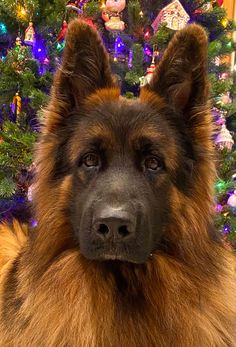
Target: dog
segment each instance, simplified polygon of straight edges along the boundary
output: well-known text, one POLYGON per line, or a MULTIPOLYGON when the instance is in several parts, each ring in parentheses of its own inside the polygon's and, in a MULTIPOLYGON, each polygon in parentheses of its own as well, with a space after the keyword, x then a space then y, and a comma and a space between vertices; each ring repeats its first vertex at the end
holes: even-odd
POLYGON ((213 126, 210 112, 209 87, 207 76, 207 35, 200 26, 193 24, 176 33, 169 45, 149 85, 143 88, 138 99, 129 101, 122 97, 112 75, 107 54, 98 33, 85 23, 75 20, 69 26, 62 65, 55 75, 50 102, 45 112, 45 120, 36 150, 35 215, 39 225, 33 230, 14 221, 13 225, 1 225, 0 237, 0 346, 9 347, 153 347, 236 347, 236 303, 235 258, 224 247, 213 225, 213 189, 215 177, 214 150, 212 139, 213 126))

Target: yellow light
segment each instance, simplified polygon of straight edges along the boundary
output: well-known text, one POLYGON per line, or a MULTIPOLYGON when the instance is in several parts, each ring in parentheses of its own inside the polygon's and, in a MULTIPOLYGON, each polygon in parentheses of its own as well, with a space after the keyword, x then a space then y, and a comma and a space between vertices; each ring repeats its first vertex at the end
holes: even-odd
POLYGON ((118 61, 117 57, 114 57, 114 62, 117 62, 118 61))
POLYGON ((103 2, 100 8, 103 9, 105 9, 106 6, 104 2, 103 2))
POLYGON ((144 13, 143 15, 143 11, 140 11, 139 15, 141 16, 139 17, 143 17, 144 13))
POLYGON ((17 7, 17 17, 23 20, 26 20, 27 14, 27 12, 25 8, 19 5, 17 7))

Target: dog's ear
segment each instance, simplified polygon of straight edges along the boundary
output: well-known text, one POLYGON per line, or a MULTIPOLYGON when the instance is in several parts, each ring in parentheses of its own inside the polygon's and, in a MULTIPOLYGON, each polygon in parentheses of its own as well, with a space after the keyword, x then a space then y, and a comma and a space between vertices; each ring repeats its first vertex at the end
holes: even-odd
POLYGON ((66 43, 64 51, 62 63, 55 76, 52 91, 51 101, 48 108, 48 117, 47 128, 53 127, 54 128, 59 121, 67 116, 76 106, 78 107, 83 104, 85 98, 98 89, 114 86, 108 55, 97 32, 83 21, 73 20, 69 25, 66 37, 66 43))
POLYGON ((187 109, 206 103, 208 96, 207 62, 207 53, 208 39, 205 30, 201 27, 195 24, 192 24, 180 31, 173 37, 160 63, 155 72, 152 80, 147 88, 157 93, 166 99, 171 106, 178 111, 183 112, 187 109))

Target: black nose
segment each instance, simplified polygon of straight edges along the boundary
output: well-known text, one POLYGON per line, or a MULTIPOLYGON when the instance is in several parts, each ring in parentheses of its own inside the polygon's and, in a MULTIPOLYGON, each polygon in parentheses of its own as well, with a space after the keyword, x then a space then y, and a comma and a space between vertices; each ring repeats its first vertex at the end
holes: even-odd
POLYGON ((104 207, 97 212, 94 218, 93 229, 98 236, 103 239, 109 239, 111 238, 115 240, 128 239, 134 234, 135 230, 135 226, 134 222, 131 217, 130 213, 123 209, 122 208, 104 207))

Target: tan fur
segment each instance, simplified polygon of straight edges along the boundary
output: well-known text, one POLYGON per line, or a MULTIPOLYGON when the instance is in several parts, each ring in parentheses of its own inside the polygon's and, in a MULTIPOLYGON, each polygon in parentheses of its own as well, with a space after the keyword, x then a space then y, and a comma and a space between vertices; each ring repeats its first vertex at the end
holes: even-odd
MULTIPOLYGON (((187 108, 186 127, 196 147, 200 148, 195 166, 191 174, 197 188, 190 197, 173 186, 170 193, 172 218, 165 231, 165 243, 143 265, 125 264, 105 264, 85 259, 71 240, 71 227, 66 214, 66 208, 71 197, 72 175, 68 174, 56 183, 51 178, 55 165, 55 151, 61 140, 56 130, 68 115, 69 99, 77 96, 76 103, 81 104, 88 110, 103 102, 108 98, 117 102, 118 95, 109 76, 108 60, 101 45, 92 53, 91 49, 99 39, 96 33, 83 24, 74 22, 69 29, 70 34, 66 59, 56 78, 51 102, 47 110, 47 120, 37 151, 36 213, 39 224, 37 230, 29 231, 15 222, 12 228, 3 224, 0 228, 0 347, 195 347, 236 347, 236 296, 235 257, 219 243, 209 238, 208 227, 213 215, 213 185, 215 178, 215 171, 211 138, 212 124, 208 103, 203 96, 196 99, 191 109, 188 104, 188 93, 180 96, 187 108), (88 53, 100 58, 103 73, 102 77, 91 57, 91 68, 97 79, 100 91, 82 100, 79 82, 85 71, 78 71, 74 55, 74 45, 77 49, 88 49, 88 53), (60 95, 62 84, 68 86, 68 94, 64 100, 60 95), (69 76, 76 69, 71 89, 69 76), (74 41, 78 35, 81 45, 77 47, 74 41), (113 265, 113 272, 108 267, 113 265)), ((140 100, 161 112, 167 103, 179 98, 179 85, 168 91, 168 102, 163 78, 163 89, 158 91, 159 96, 154 90, 159 87, 158 74, 169 74, 168 59, 179 52, 174 47, 181 44, 182 58, 184 49, 190 50, 195 46, 198 65, 194 58, 188 62, 181 60, 185 68, 194 63, 191 69, 198 84, 199 72, 205 70, 206 36, 202 29, 194 25, 177 34, 166 54, 166 66, 161 67, 153 81, 153 89, 143 90, 140 100)), ((177 154, 172 145, 170 151, 169 168, 176 168, 177 154)), ((133 136, 151 133, 144 125, 143 129, 134 129, 133 136)), ((93 84, 86 86, 87 78, 82 78, 82 89, 87 88, 94 93, 93 84)), ((207 96, 208 88, 206 79, 202 77, 201 86, 207 96)), ((72 146, 70 161, 75 157, 77 143, 72 146)), ((91 130, 97 134, 102 129, 97 125, 91 130)), ((175 77, 179 71, 177 67, 175 77)))

